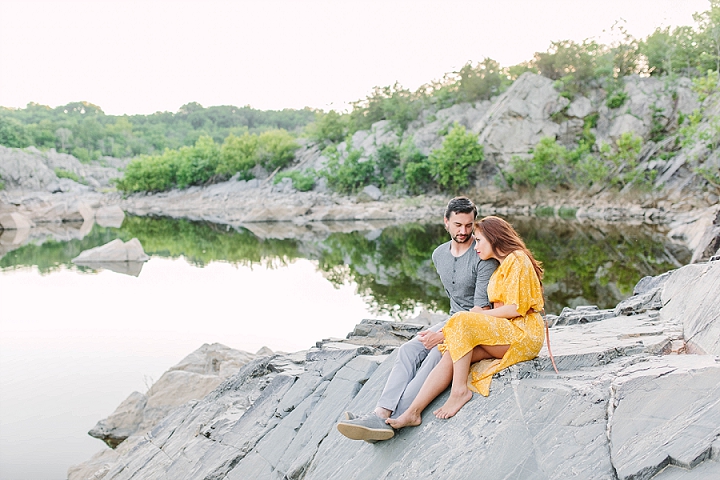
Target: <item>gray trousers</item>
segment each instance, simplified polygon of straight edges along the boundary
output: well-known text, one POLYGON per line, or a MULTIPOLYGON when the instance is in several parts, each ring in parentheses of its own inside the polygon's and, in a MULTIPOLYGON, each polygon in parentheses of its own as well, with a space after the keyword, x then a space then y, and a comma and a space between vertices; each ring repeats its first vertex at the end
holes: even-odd
MULTIPOLYGON (((393 367, 389 375, 382 393, 376 406, 392 411, 391 418, 396 418, 407 410, 432 370, 440 361, 442 356, 437 347, 429 350, 415 337, 400 347, 393 367)), ((446 322, 444 321, 432 326, 429 330, 436 332, 442 329, 446 322)))

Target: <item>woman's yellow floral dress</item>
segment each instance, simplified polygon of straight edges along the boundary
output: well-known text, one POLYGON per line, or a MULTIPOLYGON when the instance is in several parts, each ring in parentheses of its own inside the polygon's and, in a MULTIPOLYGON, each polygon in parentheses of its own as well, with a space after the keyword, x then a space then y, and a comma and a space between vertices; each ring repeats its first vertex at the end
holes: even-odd
POLYGON ((544 308, 542 288, 529 257, 522 251, 518 250, 507 256, 491 277, 488 286, 488 295, 491 302, 501 302, 505 305, 514 304, 522 315, 511 319, 501 318, 474 312, 459 312, 452 316, 443 328, 445 340, 439 347, 443 353, 449 352, 454 363, 478 345, 511 345, 500 362, 495 362, 486 370, 479 373, 473 370, 471 386, 484 396, 488 396, 491 381, 494 374, 513 364, 535 358, 542 347, 544 339, 544 322, 539 312, 544 308))

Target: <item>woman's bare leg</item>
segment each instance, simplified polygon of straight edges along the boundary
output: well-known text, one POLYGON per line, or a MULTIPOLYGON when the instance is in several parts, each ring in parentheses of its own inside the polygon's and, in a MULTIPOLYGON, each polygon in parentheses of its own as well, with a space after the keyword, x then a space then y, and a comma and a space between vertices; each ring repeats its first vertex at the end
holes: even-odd
POLYGON ((466 403, 472 398, 472 393, 467 387, 467 380, 471 363, 485 359, 494 358, 501 358, 507 352, 509 345, 488 346, 484 345, 475 347, 472 351, 456 361, 453 365, 453 373, 451 393, 445 404, 434 412, 436 417, 442 419, 446 419, 455 415, 462 407, 466 403))
POLYGON ((431 372, 418 393, 416 397, 405 412, 395 419, 391 418, 385 421, 394 428, 397 429, 409 426, 415 426, 420 425, 422 420, 421 415, 424 409, 439 395, 449 386, 453 375, 453 364, 450 355, 446 352, 438 364, 431 372))

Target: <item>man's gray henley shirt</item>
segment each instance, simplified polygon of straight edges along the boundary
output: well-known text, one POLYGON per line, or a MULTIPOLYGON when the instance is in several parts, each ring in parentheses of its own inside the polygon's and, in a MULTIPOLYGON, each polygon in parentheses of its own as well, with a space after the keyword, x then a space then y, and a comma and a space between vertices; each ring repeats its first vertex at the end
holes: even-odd
POLYGON ((483 307, 490 306, 487 292, 487 288, 490 277, 499 265, 496 259, 482 260, 474 250, 475 241, 473 240, 470 248, 462 255, 458 257, 453 256, 450 250, 451 240, 436 248, 432 255, 432 259, 447 294, 450 299, 450 315, 461 311, 468 311, 475 306, 483 307))

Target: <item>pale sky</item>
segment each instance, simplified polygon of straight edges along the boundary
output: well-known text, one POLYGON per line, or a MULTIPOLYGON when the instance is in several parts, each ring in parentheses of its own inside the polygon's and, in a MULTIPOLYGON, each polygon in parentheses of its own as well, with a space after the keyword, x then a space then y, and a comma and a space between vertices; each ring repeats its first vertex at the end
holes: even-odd
POLYGON ((399 83, 412 90, 466 64, 490 57, 507 67, 532 58, 535 51, 546 51, 553 40, 594 38, 605 42, 611 26, 621 18, 632 35, 642 39, 659 26, 693 25, 692 13, 709 9, 708 0, 478 0, 474 1, 378 0, 259 0, 255 1, 109 0, 81 1, 0 0, 0 106, 21 107, 32 101, 54 107, 82 99, 100 106, 107 114, 146 114, 158 111, 176 111, 184 104, 193 101, 206 105, 249 105, 261 109, 303 108, 346 109, 349 102, 366 97, 374 87, 399 83))

